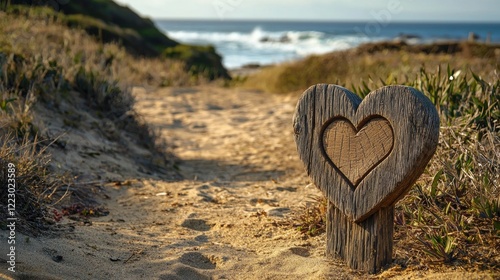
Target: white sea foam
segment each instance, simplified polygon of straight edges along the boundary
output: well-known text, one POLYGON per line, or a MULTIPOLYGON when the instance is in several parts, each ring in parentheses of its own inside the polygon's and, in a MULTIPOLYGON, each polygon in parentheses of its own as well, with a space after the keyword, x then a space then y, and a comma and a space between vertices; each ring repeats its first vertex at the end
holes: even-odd
POLYGON ((369 40, 368 38, 354 34, 340 35, 333 35, 315 31, 296 31, 274 32, 266 31, 260 27, 256 27, 250 32, 209 32, 187 31, 171 31, 166 34, 172 38, 181 42, 195 44, 210 44, 215 46, 224 59, 224 65, 229 68, 235 68, 240 67, 246 64, 254 63, 263 65, 283 62, 298 59, 310 55, 327 53, 336 50, 341 50, 351 48, 369 40))

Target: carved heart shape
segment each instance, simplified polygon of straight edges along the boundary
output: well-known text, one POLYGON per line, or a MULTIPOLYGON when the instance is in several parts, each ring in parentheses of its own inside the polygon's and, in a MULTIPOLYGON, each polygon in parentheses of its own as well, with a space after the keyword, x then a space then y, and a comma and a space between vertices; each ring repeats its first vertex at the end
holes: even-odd
POLYGON ((363 120, 361 125, 355 128, 349 120, 345 119, 334 119, 325 129, 322 136, 324 152, 334 167, 338 169, 355 188, 367 174, 388 156, 393 147, 394 137, 392 128, 386 119, 379 117, 367 120, 363 120))
POLYGON ((341 86, 320 84, 307 89, 298 102, 293 122, 296 142, 300 158, 304 163, 308 174, 316 185, 334 205, 353 221, 361 222, 382 208, 390 206, 405 194, 422 173, 426 165, 434 153, 437 146, 439 133, 439 117, 431 101, 417 90, 404 86, 388 86, 372 92, 364 100, 341 86))

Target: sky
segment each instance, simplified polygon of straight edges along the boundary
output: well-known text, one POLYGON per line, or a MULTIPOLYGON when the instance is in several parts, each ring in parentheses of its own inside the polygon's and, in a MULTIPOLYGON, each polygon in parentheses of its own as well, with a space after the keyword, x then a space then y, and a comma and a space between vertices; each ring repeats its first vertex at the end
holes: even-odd
POLYGON ((366 0, 238 0, 114 0, 117 2, 128 6, 141 15, 157 19, 213 19, 217 20, 248 19, 297 20, 361 21, 370 21, 374 20, 385 21, 440 21, 448 22, 452 21, 483 22, 500 22, 500 0, 366 0))

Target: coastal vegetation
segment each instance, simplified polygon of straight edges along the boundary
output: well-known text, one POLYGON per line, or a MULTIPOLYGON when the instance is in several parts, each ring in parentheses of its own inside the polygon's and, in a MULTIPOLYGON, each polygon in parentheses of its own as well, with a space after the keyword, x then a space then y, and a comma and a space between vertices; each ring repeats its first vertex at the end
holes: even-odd
POLYGON ((368 88, 375 88, 384 84, 393 84, 418 78, 422 69, 434 71, 439 67, 446 69, 448 65, 453 69, 464 73, 471 71, 487 80, 496 81, 500 62, 500 45, 465 42, 455 42, 435 43, 427 45, 409 45, 404 42, 395 42, 369 43, 357 48, 343 51, 334 52, 324 55, 311 56, 301 61, 264 68, 258 74, 248 77, 244 86, 255 88, 270 92, 283 93, 303 90, 313 84, 320 83, 335 83, 359 91, 359 87, 368 88))

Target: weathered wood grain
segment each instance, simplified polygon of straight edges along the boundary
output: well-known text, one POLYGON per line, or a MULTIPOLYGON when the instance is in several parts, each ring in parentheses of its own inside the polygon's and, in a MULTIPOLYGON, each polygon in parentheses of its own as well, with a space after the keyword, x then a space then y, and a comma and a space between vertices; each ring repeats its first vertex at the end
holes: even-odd
MULTIPOLYGON (((309 88, 301 97, 298 103, 293 123, 299 156, 304 163, 307 172, 314 182, 331 202, 353 221, 360 222, 372 215, 380 208, 392 205, 407 191, 420 175, 435 151, 437 145, 439 132, 439 118, 433 104, 423 94, 412 88, 404 86, 387 86, 370 93, 363 101, 353 93, 340 86, 321 84, 309 88), (325 131, 338 118, 348 120, 354 127, 361 129, 373 119, 382 118, 389 123, 393 133, 393 146, 388 155, 375 166, 368 168, 340 168, 332 160, 337 152, 324 152, 330 144, 323 144, 325 131)), ((359 159, 363 153, 368 154, 374 152, 369 144, 363 144, 363 148, 353 157, 354 150, 348 150, 349 157, 343 157, 342 166, 349 161, 360 163, 359 159)), ((380 159, 380 154, 376 153, 370 160, 380 159)), ((344 154, 343 149, 337 153, 344 154)), ((382 148, 383 152, 390 148, 382 148)))
POLYGON ((355 188, 366 174, 378 165, 382 160, 386 158, 393 147, 394 137, 392 128, 387 120, 379 117, 375 117, 356 129, 349 120, 343 119, 336 119, 329 125, 328 125, 323 133, 323 145, 326 155, 330 159, 332 164, 345 176, 355 188))
POLYGON ((351 268, 373 273, 377 272, 386 265, 392 262, 393 244, 393 228, 394 206, 381 209, 367 219, 360 223, 355 223, 351 221, 338 209, 330 202, 327 217, 327 246, 326 250, 328 256, 339 257, 345 261, 351 268))

